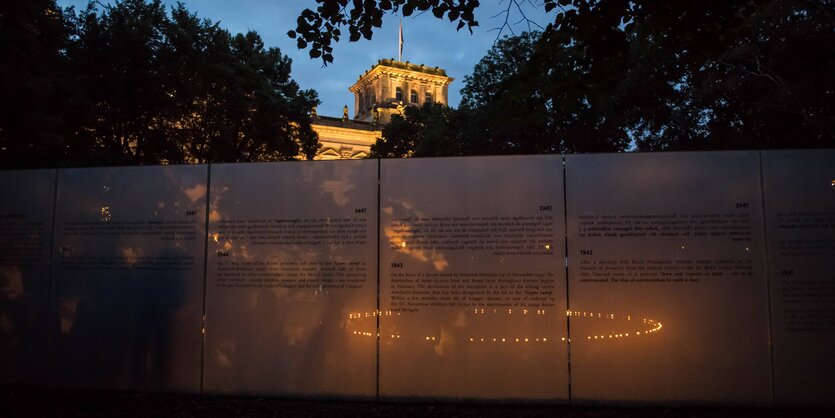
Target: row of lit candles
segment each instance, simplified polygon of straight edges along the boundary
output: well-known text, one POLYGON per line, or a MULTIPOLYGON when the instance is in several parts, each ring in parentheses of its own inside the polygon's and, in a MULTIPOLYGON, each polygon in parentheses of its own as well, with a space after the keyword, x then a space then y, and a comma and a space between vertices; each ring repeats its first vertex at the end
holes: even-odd
MULTIPOLYGON (((532 342, 547 342, 547 337, 535 338, 532 339, 528 337, 520 338, 482 338, 470 337, 468 342, 532 342)), ((569 317, 576 317, 597 318, 615 320, 615 314, 605 314, 598 312, 574 311, 568 310, 565 314, 569 317)), ((640 331, 636 331, 631 335, 636 336, 646 335, 660 331, 663 325, 659 322, 651 319, 642 318, 642 322, 651 326, 651 328, 640 331)), ((395 314, 400 315, 400 312, 386 311, 372 311, 374 312, 356 313, 349 314, 349 319, 359 319, 364 317, 391 316, 395 314)), ((594 335, 587 336, 587 340, 600 340, 625 338, 630 337, 630 333, 610 333, 612 334, 594 335)), ((473 313, 479 314, 504 312, 504 310, 478 308, 474 308, 473 313)), ((353 334, 363 336, 375 336, 380 337, 379 333, 366 332, 360 331, 353 331, 353 334)), ((536 309, 536 315, 545 315, 545 309, 536 309)), ((425 341, 436 341, 437 337, 433 336, 426 336, 425 341)), ((516 310, 518 314, 520 312, 524 315, 529 314, 527 309, 516 310)), ((391 339, 400 339, 400 334, 392 334, 391 339)), ((623 315, 626 320, 631 321, 631 315, 623 315)), ((514 309, 507 309, 507 314, 512 314, 514 309)), ((564 337, 560 340, 564 342, 571 340, 564 337)))
MULTIPOLYGON (((480 338, 479 339, 471 337, 468 342, 502 342, 502 343, 510 341, 511 342, 546 342, 548 341, 546 337, 538 338, 530 339, 532 338, 509 338, 511 339, 503 338, 494 338, 490 339, 480 338)), ((563 342, 565 339, 563 337, 563 342)))
MULTIPOLYGON (((659 331, 663 325, 657 321, 649 320, 644 319, 644 323, 648 324, 653 325, 653 327, 643 332, 645 335, 659 331)), ((630 333, 614 333, 608 335, 608 339, 617 338, 623 338, 630 337, 630 333)), ((587 336, 588 341, 593 339, 598 340, 598 339, 602 340, 607 338, 607 335, 596 335, 592 336, 587 336)), ((633 336, 638 336, 642 335, 641 331, 636 331, 633 336)))
POLYGON ((386 311, 381 311, 376 311, 361 313, 350 313, 348 317, 350 319, 356 319, 381 316, 392 316, 396 314, 398 317, 401 313, 400 312, 386 311))
MULTIPOLYGON (((610 313, 611 314, 604 314, 599 312, 595 313, 596 312, 574 311, 568 310, 566 314, 569 317, 581 317, 598 318, 611 319, 615 319, 615 315, 610 313)), ((623 315, 627 320, 631 321, 631 315, 623 315)))
MULTIPOLYGON (((474 308, 472 313, 479 314, 492 313, 494 314, 503 313, 505 310, 504 309, 500 310, 496 309, 487 309, 485 312, 485 308, 474 308)), ((517 314, 521 313, 523 315, 527 315, 530 311, 527 309, 516 309, 517 314)), ((545 315, 545 309, 536 309, 536 315, 545 315)), ((506 310, 508 314, 513 314, 514 309, 510 308, 506 310)), ((531 309, 530 313, 534 312, 531 309)))
MULTIPOLYGON (((596 318, 615 319, 615 314, 606 314, 598 312, 575 311, 567 310, 565 316, 574 317, 583 317, 596 318)), ((386 316, 401 315, 401 312, 385 311, 378 311, 350 313, 348 316, 349 319, 356 319, 380 316, 386 316)), ((505 310, 477 308, 473 308, 472 311, 475 314, 487 314, 491 313, 496 314, 505 312, 505 310)), ((517 314, 528 315, 529 313, 534 314, 534 310, 522 309, 516 309, 517 314)), ((535 315, 546 315, 546 309, 535 309, 535 315)), ((506 310, 507 314, 513 314, 514 309, 510 308, 506 310)), ((631 321, 631 315, 623 315, 626 319, 631 321)))
MULTIPOLYGON (((470 337, 468 341, 472 343, 496 343, 515 342, 519 343, 536 342, 548 342, 547 337, 535 338, 480 338, 470 337)), ((587 336, 587 340, 599 340, 625 338, 630 336, 630 333, 615 333, 617 334, 587 336)), ((365 331, 353 331, 353 335, 372 337, 381 335, 365 331)), ((644 331, 644 335, 655 332, 661 329, 661 323, 655 328, 644 331)), ((426 336, 425 341, 437 341, 437 336, 426 336)), ((390 339, 400 339, 402 335, 396 334, 391 334, 390 339)), ((640 331, 633 333, 634 337, 642 335, 640 331)), ((562 336, 561 342, 571 341, 562 336)))

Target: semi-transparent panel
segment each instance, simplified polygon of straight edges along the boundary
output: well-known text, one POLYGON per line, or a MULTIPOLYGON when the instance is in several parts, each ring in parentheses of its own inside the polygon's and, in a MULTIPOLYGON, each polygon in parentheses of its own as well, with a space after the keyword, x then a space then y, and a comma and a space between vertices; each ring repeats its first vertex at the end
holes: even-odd
POLYGON ((54 383, 68 386, 139 390, 199 390, 205 236, 206 188, 207 166, 157 166, 59 170, 54 256, 53 303, 55 329, 50 343, 54 351, 54 383))
POLYGON ((206 351, 205 356, 205 389, 210 392, 312 395, 374 396, 376 379, 376 338, 365 334, 375 330, 354 327, 353 314, 376 311, 377 201, 377 162, 373 160, 355 161, 212 165, 211 173, 211 200, 208 254, 206 351))
POLYGON ((758 154, 753 152, 574 155, 566 156, 566 190, 568 215, 569 319, 571 334, 571 374, 574 400, 768 402, 771 393, 767 289, 758 154))
POLYGON ((810 150, 806 151, 775 151, 763 152, 763 178, 771 287, 775 393, 776 400, 783 402, 833 402, 835 391, 832 377, 835 373, 835 258, 835 150, 810 150))
POLYGON ((55 170, 28 170, 24 171, 0 171, 0 382, 11 384, 32 384, 43 383, 39 380, 45 355, 45 328, 44 311, 48 298, 50 266, 50 251, 55 183, 55 170))
MULTIPOLYGON (((504 157, 382 160, 381 165, 381 232, 380 390, 381 396, 516 399, 568 399, 565 280, 562 156, 529 156, 525 157, 504 157)), ((375 318, 358 311, 351 324, 359 330, 373 332, 375 318)))

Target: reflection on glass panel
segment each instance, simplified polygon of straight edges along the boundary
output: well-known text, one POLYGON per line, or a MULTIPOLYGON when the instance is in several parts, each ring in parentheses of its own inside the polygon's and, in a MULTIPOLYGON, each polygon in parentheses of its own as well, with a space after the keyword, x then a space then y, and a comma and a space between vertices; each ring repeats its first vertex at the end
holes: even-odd
MULTIPOLYGON (((382 396, 517 399, 567 399, 568 389, 562 175, 562 156, 533 156, 525 157, 388 160, 381 161, 381 311, 377 312, 380 326, 380 392, 382 396)), ((350 325, 360 338, 369 336, 375 321, 375 312, 352 312, 350 325)))
POLYGON ((835 150, 810 150, 806 151, 768 151, 762 153, 766 223, 770 261, 773 350, 774 356, 775 397, 778 402, 831 402, 835 397, 835 387, 831 384, 835 370, 835 295, 835 179, 835 150))
POLYGON ((24 170, 18 171, 0 171, 0 384, 45 384, 42 367, 45 359, 45 331, 47 323, 44 310, 48 298, 50 266, 50 252, 55 180, 55 170, 24 170))
POLYGON ((673 153, 655 154, 571 155, 566 157, 567 234, 568 238, 572 397, 578 400, 767 402, 771 397, 767 293, 758 156, 756 152, 729 152, 725 153, 673 153))
POLYGON ((59 174, 55 232, 52 321, 56 324, 51 336, 54 382, 65 386, 158 391, 173 390, 198 391, 200 386, 200 366, 207 166, 163 166, 60 170, 59 174))
POLYGON ((377 162, 372 160, 354 161, 212 165, 211 178, 210 238, 208 247, 205 388, 208 392, 355 396, 368 397, 376 395, 376 321, 376 296, 377 162), (368 313, 361 324, 353 316, 355 312, 368 313))

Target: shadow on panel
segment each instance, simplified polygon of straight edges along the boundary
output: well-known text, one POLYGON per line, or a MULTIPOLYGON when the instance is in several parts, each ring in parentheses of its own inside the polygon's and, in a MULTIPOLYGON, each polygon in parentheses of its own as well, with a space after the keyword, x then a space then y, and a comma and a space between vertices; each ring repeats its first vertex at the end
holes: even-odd
POLYGON ((442 159, 381 160, 381 244, 380 395, 398 398, 424 397, 449 398, 566 400, 568 396, 567 348, 564 250, 562 156, 531 156, 525 157, 447 158, 442 159))
POLYGON ((377 160, 212 165, 210 224, 207 287, 207 318, 205 388, 207 392, 313 396, 374 397, 376 388, 376 337, 356 334, 350 323, 354 312, 376 312, 377 160))
POLYGON ((51 337, 54 384, 71 387, 161 391, 199 391, 206 194, 207 166, 161 166, 63 170, 59 172, 51 337))
POLYGON ((567 155, 566 162, 568 216, 570 324, 572 341, 572 398, 579 401, 768 403, 771 397, 767 291, 758 152, 567 155))
POLYGON ((766 151, 762 152, 766 220, 769 254, 771 289, 775 392, 776 401, 782 403, 833 403, 835 392, 832 377, 835 372, 835 359, 832 354, 835 350, 835 150, 798 150, 794 151, 766 151))
POLYGON ((0 382, 8 384, 20 384, 33 385, 44 384, 43 367, 46 357, 46 309, 48 297, 50 274, 50 248, 52 237, 52 221, 54 204, 55 170, 21 170, 17 171, 0 171, 0 382))

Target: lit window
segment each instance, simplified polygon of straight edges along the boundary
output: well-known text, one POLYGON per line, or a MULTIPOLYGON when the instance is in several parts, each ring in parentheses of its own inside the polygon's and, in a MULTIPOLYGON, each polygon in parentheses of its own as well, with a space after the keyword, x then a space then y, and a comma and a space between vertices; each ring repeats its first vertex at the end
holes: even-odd
POLYGON ((413 103, 418 103, 418 94, 416 90, 411 90, 410 95, 410 102, 413 103))
POLYGON ((396 88, 395 100, 398 101, 403 101, 403 90, 399 87, 396 88))

